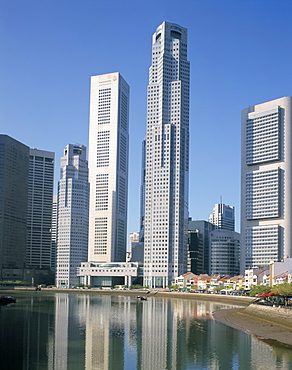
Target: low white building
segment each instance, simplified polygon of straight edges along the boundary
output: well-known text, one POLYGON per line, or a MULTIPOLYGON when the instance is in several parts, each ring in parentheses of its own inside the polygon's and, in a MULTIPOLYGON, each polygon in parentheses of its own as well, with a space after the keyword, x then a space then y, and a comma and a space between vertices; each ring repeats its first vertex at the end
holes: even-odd
POLYGON ((286 258, 282 260, 284 261, 278 262, 271 261, 270 264, 270 286, 272 286, 278 284, 279 284, 276 280, 275 278, 280 275, 284 273, 287 273, 287 282, 288 280, 288 274, 291 274, 292 272, 292 258, 286 258))
POLYGON ((116 285, 125 285, 130 286, 134 284, 142 284, 143 270, 142 265, 137 262, 116 262, 108 263, 86 262, 82 262, 80 268, 79 266, 78 274, 81 284, 94 286, 99 287, 113 287, 116 285))
POLYGON ((193 280, 192 280, 196 275, 191 272, 189 272, 187 273, 175 278, 175 285, 178 285, 179 288, 190 288, 193 284, 193 280))
POLYGON ((260 268, 253 268, 245 270, 245 289, 251 289, 252 286, 260 285, 264 285, 264 281, 265 277, 269 274, 269 266, 264 266, 260 268))

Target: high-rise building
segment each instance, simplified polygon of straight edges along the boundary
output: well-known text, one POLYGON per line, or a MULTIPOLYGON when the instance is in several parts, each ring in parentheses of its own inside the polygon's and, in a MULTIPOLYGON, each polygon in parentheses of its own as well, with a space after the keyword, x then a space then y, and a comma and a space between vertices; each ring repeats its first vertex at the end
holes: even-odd
POLYGON ((142 145, 142 150, 141 171, 141 177, 140 198, 140 230, 139 241, 143 243, 144 241, 144 228, 145 208, 145 188, 146 162, 146 156, 145 158, 146 152, 146 140, 143 140, 142 145))
POLYGON ((56 275, 56 287, 69 287, 78 283, 79 279, 77 276, 77 269, 82 262, 87 260, 88 252, 88 224, 89 202, 88 166, 86 158, 86 147, 78 144, 68 144, 65 148, 64 155, 61 159, 61 170, 60 179, 58 185, 58 209, 57 232, 57 252, 56 275))
POLYGON ((29 170, 28 197, 27 230, 26 253, 26 268, 39 269, 51 269, 51 238, 52 216, 53 189, 54 183, 54 153, 36 149, 30 149, 29 170))
POLYGON ((234 211, 234 207, 232 206, 226 205, 222 203, 222 201, 219 203, 214 205, 213 212, 209 217, 209 222, 215 225, 216 228, 221 229, 234 231, 235 222, 234 211))
POLYGON ((29 160, 29 147, 6 135, 0 135, 0 280, 23 280, 25 263, 26 238, 27 226, 28 184, 29 160))
POLYGON ((292 209, 291 205, 292 193, 292 118, 291 114, 292 102, 292 97, 285 97, 249 107, 242 111, 242 153, 241 176, 241 229, 242 239, 241 270, 266 265, 273 261, 278 261, 283 258, 292 256, 292 209))
POLYGON ((190 67, 187 57, 187 29, 173 23, 163 22, 157 29, 153 35, 152 42, 152 64, 149 71, 149 80, 147 100, 147 113, 145 189, 144 250, 144 285, 155 287, 169 285, 174 278, 186 272, 187 261, 188 198, 189 136, 189 91, 190 67))
POLYGON ((56 265, 56 260, 57 240, 57 230, 58 210, 58 197, 55 193, 55 195, 53 195, 52 214, 52 218, 51 237, 51 267, 53 271, 55 271, 56 265))
POLYGON ((96 262, 117 262, 126 260, 127 220, 128 165, 128 144, 129 86, 118 72, 91 77, 90 118, 89 141, 89 165, 90 199, 90 214, 88 260, 96 262))

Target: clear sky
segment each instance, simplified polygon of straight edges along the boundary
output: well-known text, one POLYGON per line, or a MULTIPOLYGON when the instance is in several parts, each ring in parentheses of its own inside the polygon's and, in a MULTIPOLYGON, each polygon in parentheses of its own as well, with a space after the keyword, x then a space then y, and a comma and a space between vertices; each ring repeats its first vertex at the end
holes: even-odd
POLYGON ((56 152, 56 183, 59 178, 59 166, 64 147, 69 143, 88 144, 88 133, 90 76, 119 71, 131 87, 130 116, 129 218, 128 232, 138 231, 139 223, 141 144, 145 134, 146 116, 146 91, 148 80, 148 69, 151 63, 151 38, 158 25, 165 21, 177 23, 188 29, 188 59, 191 63, 190 140, 190 187, 189 214, 194 219, 207 219, 214 205, 222 196, 223 202, 236 207, 237 228, 239 232, 240 194, 240 124, 241 110, 249 106, 284 96, 292 96, 292 1, 286 0, 98 0, 0 0, 0 132, 9 135, 31 147, 56 152))

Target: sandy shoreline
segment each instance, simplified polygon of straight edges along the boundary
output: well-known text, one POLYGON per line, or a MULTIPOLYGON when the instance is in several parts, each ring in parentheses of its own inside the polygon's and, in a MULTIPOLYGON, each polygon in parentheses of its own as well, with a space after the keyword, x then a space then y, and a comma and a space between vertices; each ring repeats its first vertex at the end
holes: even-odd
POLYGON ((285 315, 278 315, 277 309, 272 307, 268 307, 268 311, 263 310, 257 305, 252 305, 246 308, 226 309, 217 311, 213 313, 213 317, 218 321, 224 324, 247 333, 255 335, 260 339, 268 342, 275 341, 288 345, 292 348, 292 312, 284 312, 287 309, 281 308, 282 309, 285 315))
MULTIPOLYGON (((92 289, 88 290, 84 289, 43 289, 35 294, 50 293, 62 293, 85 294, 118 295, 124 295, 131 296, 144 295, 148 297, 154 297, 198 300, 215 301, 219 303, 226 303, 240 306, 237 308, 220 310, 213 313, 213 317, 218 321, 234 328, 255 335, 262 340, 274 340, 292 347, 292 310, 287 310, 283 308, 279 309, 271 307, 265 307, 251 304, 254 299, 253 297, 230 296, 214 294, 205 294, 170 292, 152 291, 148 295, 146 291, 132 290, 98 290, 92 289)), ((23 292, 28 291, 33 292, 33 289, 15 289, 13 290, 0 290, 0 295, 13 294, 13 292, 23 292)))

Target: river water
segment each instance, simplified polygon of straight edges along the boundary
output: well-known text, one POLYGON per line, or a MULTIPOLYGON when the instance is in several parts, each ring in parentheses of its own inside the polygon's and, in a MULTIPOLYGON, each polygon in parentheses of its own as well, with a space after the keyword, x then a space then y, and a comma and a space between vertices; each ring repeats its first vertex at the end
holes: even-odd
POLYGON ((170 369, 175 370, 198 369, 227 370, 231 369, 252 370, 280 369, 285 370, 292 369, 292 350, 283 346, 273 347, 246 333, 228 327, 212 319, 212 311, 233 306, 206 301, 171 299, 150 297, 147 301, 140 301, 130 296, 56 293, 47 294, 41 293, 14 293, 18 303, 0 307, 0 368, 4 370, 37 369, 75 370, 79 369, 116 370, 160 370, 170 369))

